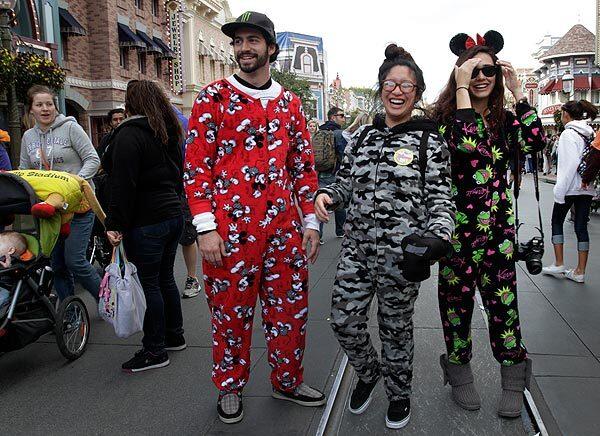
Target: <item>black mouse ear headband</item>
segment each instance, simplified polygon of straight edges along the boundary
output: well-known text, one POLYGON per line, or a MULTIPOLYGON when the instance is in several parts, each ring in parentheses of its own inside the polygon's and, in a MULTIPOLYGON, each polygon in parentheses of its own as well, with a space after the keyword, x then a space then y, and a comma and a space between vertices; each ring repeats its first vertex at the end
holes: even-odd
POLYGON ((501 51, 504 45, 504 41, 502 36, 498 31, 490 30, 485 33, 483 37, 478 34, 476 36, 476 40, 464 33, 459 33, 452 38, 449 45, 451 50, 456 56, 460 56, 465 51, 475 46, 486 46, 492 49, 496 54, 501 51))

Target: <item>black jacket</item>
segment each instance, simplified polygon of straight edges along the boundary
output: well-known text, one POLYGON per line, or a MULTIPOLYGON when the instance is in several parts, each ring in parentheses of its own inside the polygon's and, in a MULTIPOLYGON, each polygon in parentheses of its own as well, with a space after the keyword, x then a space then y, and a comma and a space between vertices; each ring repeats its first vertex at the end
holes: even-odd
POLYGON ((133 117, 126 120, 114 130, 108 147, 102 159, 102 166, 107 174, 109 199, 106 226, 107 230, 127 231, 133 228, 157 223, 182 215, 180 195, 183 189, 182 151, 175 132, 169 132, 170 142, 165 146, 154 134, 146 117, 133 117))

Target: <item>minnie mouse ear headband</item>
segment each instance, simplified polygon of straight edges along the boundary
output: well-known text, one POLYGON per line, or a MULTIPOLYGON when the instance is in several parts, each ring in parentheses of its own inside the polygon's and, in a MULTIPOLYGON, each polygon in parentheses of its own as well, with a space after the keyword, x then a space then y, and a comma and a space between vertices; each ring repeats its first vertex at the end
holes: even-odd
POLYGON ((500 52, 505 44, 502 36, 498 31, 490 30, 483 35, 483 37, 478 34, 476 36, 476 40, 464 33, 460 33, 454 36, 450 41, 449 46, 451 50, 456 56, 460 56, 465 51, 475 46, 486 46, 492 49, 496 54, 500 52))

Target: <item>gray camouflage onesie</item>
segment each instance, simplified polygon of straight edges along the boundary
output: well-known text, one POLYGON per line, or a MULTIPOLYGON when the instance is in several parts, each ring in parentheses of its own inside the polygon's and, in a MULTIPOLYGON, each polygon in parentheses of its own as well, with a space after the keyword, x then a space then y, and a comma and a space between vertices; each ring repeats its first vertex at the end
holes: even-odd
POLYGON ((411 390, 413 347, 413 330, 412 317, 419 284, 407 282, 401 275, 402 250, 400 245, 403 238, 412 233, 449 240, 454 228, 454 206, 451 200, 451 186, 449 152, 445 141, 438 132, 435 122, 418 118, 389 129, 382 118, 377 118, 360 145, 358 140, 364 128, 356 132, 346 148, 344 158, 335 183, 316 192, 325 193, 348 209, 344 239, 332 297, 331 323, 336 336, 361 380, 369 384, 383 375, 387 395, 390 401, 409 398, 411 390), (377 294, 379 332, 382 344, 380 363, 367 330, 368 308, 377 294), (428 133, 424 187, 419 160, 419 148, 424 131, 428 133))

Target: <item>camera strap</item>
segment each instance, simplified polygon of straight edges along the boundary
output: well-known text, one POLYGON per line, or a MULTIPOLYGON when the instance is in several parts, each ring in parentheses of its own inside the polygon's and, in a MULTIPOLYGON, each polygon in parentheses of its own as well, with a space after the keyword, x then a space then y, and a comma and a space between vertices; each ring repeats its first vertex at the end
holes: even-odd
MULTIPOLYGON (((515 161, 515 166, 512 171, 514 178, 513 184, 514 182, 515 213, 515 226, 516 230, 515 239, 518 245, 518 234, 521 223, 519 222, 518 205, 518 201, 520 189, 521 174, 520 159, 520 150, 516 150, 514 154, 515 156, 514 163, 515 161)), ((534 166, 533 175, 535 195, 537 206, 539 225, 538 229, 541 235, 544 240, 543 225, 540 204, 539 182, 538 169, 538 160, 537 153, 533 153, 532 156, 534 166)))

